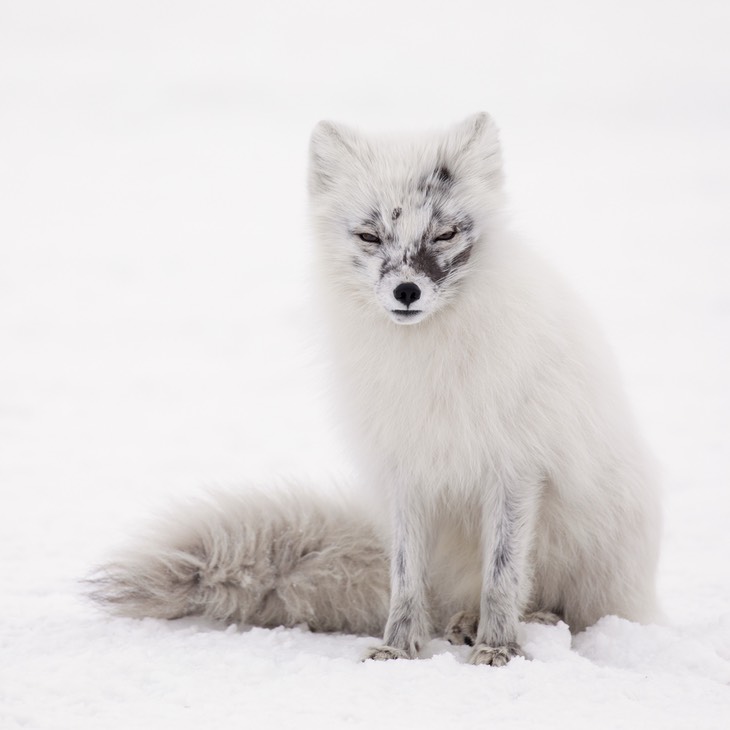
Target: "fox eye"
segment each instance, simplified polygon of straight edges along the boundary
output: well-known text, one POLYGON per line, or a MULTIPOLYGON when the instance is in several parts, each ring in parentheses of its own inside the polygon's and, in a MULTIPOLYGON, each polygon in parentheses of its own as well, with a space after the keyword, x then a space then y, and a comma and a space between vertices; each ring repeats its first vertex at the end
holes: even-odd
POLYGON ((359 233, 358 236, 361 240, 370 243, 378 244, 382 243, 381 239, 377 236, 373 234, 369 233, 359 233))
POLYGON ((440 235, 433 239, 435 242, 452 240, 456 234, 456 230, 453 229, 440 235))

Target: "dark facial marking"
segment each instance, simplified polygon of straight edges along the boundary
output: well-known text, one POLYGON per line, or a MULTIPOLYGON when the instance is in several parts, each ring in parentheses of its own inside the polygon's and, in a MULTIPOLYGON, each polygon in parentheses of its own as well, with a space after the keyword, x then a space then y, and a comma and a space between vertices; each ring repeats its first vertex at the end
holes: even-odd
POLYGON ((445 278, 447 272, 440 265, 433 251, 429 250, 428 246, 422 244, 417 249, 410 262, 413 267, 438 284, 445 278))
POLYGON ((474 228, 474 222, 472 218, 466 215, 462 217, 457 221, 458 230, 463 233, 468 234, 472 232, 474 228))
POLYGON ((447 167, 442 165, 429 174, 423 176, 418 184, 418 190, 428 196, 435 194, 444 194, 452 187, 454 180, 453 175, 447 167))
POLYGON ((375 228, 379 227, 382 223, 382 216, 379 210, 374 208, 369 212, 369 216, 363 221, 363 225, 375 228))
MULTIPOLYGON (((385 259, 382 264, 380 274, 381 278, 392 271, 398 268, 399 264, 393 260, 385 259)), ((403 262, 405 264, 405 258, 403 262)))
POLYGON ((392 215, 392 221, 396 221, 400 216, 402 212, 402 208, 401 207, 397 207, 393 210, 392 215))
POLYGON ((449 169, 445 166, 441 166, 441 167, 437 169, 435 175, 439 182, 446 186, 450 185, 453 181, 453 177, 449 169))
POLYGON ((466 264, 470 257, 473 246, 473 242, 469 242, 467 246, 453 258, 449 266, 450 270, 456 269, 466 264))

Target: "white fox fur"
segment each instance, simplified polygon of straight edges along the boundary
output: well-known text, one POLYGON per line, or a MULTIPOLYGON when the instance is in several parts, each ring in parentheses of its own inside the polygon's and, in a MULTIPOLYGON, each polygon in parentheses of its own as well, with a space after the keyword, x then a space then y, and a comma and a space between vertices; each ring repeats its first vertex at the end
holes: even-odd
POLYGON ((279 485, 272 492, 250 489, 237 494, 219 492, 187 504, 180 504, 149 525, 146 533, 131 546, 121 551, 92 578, 93 596, 121 615, 171 619, 193 615, 234 623, 274 626, 291 626, 305 622, 314 630, 375 634, 382 631, 388 607, 388 562, 382 543, 370 523, 358 517, 358 511, 345 500, 322 496, 311 490, 289 489, 279 485))
POLYGON ((543 611, 560 616, 577 632, 609 613, 644 622, 655 617, 655 577, 660 527, 658 498, 651 466, 638 439, 610 355, 594 325, 560 279, 509 231, 503 219, 502 166, 497 130, 488 116, 480 113, 445 133, 419 138, 370 138, 325 121, 316 127, 311 142, 310 189, 313 222, 341 408, 376 513, 372 527, 367 516, 312 495, 273 497, 253 493, 182 513, 151 541, 113 563, 98 579, 97 596, 127 615, 173 617, 192 613, 261 625, 308 623, 313 629, 384 633, 384 642, 369 653, 372 658, 413 657, 433 631, 446 629, 450 639, 475 644, 471 662, 499 665, 522 652, 516 641, 518 619, 543 611))

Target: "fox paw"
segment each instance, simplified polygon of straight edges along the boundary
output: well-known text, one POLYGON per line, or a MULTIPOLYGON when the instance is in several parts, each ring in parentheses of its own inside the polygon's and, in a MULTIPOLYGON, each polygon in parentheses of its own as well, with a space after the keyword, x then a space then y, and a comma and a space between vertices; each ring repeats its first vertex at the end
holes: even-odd
POLYGON ((561 616, 556 613, 548 611, 536 611, 525 614, 522 618, 522 621, 529 623, 533 623, 545 625, 556 625, 563 620, 561 616))
POLYGON ((479 615, 475 613, 463 611, 454 615, 447 625, 445 632, 444 638, 452 644, 457 645, 461 645, 474 646, 479 622, 479 615))
POLYGON ((469 664, 480 665, 485 665, 499 667, 506 665, 513 658, 519 656, 525 656, 518 644, 514 641, 502 646, 492 647, 485 644, 479 644, 472 653, 469 660, 469 664))
POLYGON ((371 660, 382 661, 394 659, 408 659, 410 658, 406 651, 391 646, 384 645, 370 648, 363 659, 363 661, 371 660))

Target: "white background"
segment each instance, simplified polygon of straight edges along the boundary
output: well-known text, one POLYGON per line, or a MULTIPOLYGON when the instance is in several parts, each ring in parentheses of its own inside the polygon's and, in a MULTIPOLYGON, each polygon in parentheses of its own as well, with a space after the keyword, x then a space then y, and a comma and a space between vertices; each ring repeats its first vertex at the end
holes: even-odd
POLYGON ((5 0, 0 6, 0 719, 1 728, 468 727, 726 727, 730 713, 730 220, 730 5, 726 2, 386 2, 25 2, 5 0), (464 653, 435 640, 422 661, 359 664, 367 637, 319 636, 300 630, 226 630, 192 621, 170 623, 111 619, 84 602, 78 582, 155 509, 215 485, 267 484, 279 474, 324 483, 349 474, 348 462, 330 413, 313 298, 305 201, 306 146, 313 123, 327 117, 375 131, 440 127, 485 108, 501 125, 514 225, 571 280, 614 343, 639 420, 662 467, 667 516, 659 585, 668 625, 646 628, 608 617, 572 643, 564 627, 530 628, 523 640, 535 657, 498 670, 464 665, 464 653))

